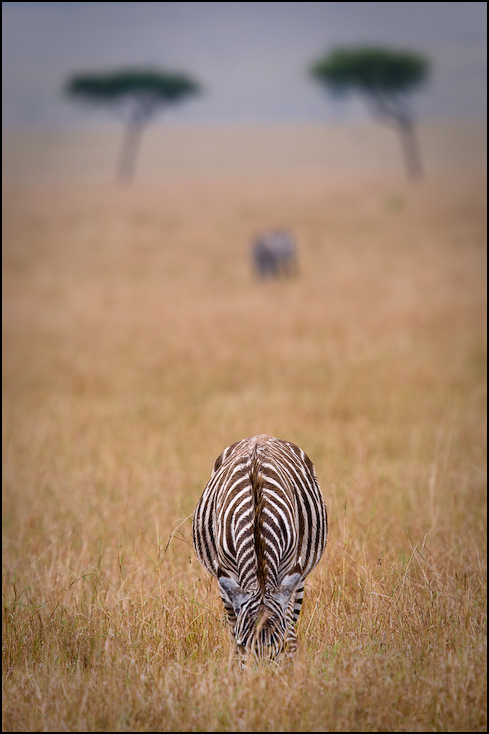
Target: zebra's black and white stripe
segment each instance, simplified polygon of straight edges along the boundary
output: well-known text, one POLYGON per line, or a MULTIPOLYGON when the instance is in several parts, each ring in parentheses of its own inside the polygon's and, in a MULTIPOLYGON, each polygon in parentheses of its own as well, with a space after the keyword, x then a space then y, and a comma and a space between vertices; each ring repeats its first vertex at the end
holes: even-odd
POLYGON ((327 530, 326 508, 317 480, 313 464, 305 452, 293 443, 266 435, 259 435, 231 444, 216 460, 211 477, 196 507, 193 522, 193 544, 200 562, 218 581, 222 600, 226 609, 238 652, 250 653, 256 657, 276 659, 286 652, 292 654, 297 646, 295 626, 301 610, 305 578, 320 560, 326 544, 327 530))

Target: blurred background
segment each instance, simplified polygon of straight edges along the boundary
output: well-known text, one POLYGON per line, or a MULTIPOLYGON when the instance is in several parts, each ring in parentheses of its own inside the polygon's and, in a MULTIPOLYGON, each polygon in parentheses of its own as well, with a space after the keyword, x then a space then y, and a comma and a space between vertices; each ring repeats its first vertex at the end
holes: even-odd
POLYGON ((312 59, 336 45, 371 43, 411 48, 432 58, 435 72, 430 86, 421 92, 415 106, 423 118, 486 115, 487 4, 482 2, 283 2, 117 3, 77 2, 3 2, 2 7, 2 76, 3 126, 7 129, 32 126, 61 128, 108 122, 103 114, 94 116, 64 100, 61 91, 67 75, 76 71, 93 71, 133 65, 185 69, 198 77, 205 86, 205 96, 165 115, 165 122, 208 123, 319 122, 365 118, 367 112, 359 100, 334 101, 322 98, 304 72, 312 59))
MULTIPOLYGON (((448 3, 293 2, 281 3, 117 3, 93 3, 7 2, 2 4, 3 27, 2 112, 4 158, 3 173, 7 180, 46 175, 60 177, 73 175, 108 175, 118 142, 111 131, 120 136, 119 121, 104 105, 89 107, 69 98, 64 92, 68 79, 76 73, 102 73, 123 68, 152 68, 186 72, 199 82, 203 92, 167 109, 153 120, 148 132, 157 142, 142 144, 141 171, 164 174, 171 167, 200 168, 261 164, 270 169, 285 164, 323 167, 345 141, 361 169, 365 145, 355 146, 359 136, 373 136, 374 153, 380 155, 368 108, 359 95, 332 95, 319 88, 307 71, 313 61, 339 45, 379 44, 420 53, 431 62, 429 81, 411 96, 414 117, 427 122, 427 134, 437 139, 436 162, 445 155, 447 149, 470 148, 473 158, 480 154, 481 137, 470 127, 452 126, 453 139, 432 128, 439 120, 485 120, 487 69, 487 4, 482 2, 448 3), (329 128, 334 135, 327 153, 324 129, 329 128), (262 140, 249 137, 259 126, 263 133, 262 140), (171 137, 157 136, 162 127, 171 137), (171 139, 176 128, 183 138, 171 139), (149 158, 144 149, 149 146, 153 150, 149 158)), ((349 158, 337 163, 349 167, 349 158)))

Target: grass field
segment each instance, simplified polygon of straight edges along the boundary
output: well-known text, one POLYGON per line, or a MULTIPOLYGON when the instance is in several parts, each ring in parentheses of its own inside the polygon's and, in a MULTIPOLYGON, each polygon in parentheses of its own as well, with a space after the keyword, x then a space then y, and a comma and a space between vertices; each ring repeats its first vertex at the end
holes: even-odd
MULTIPOLYGON (((465 167, 459 151, 417 185, 406 182, 398 165, 380 171, 361 162, 336 177, 294 160, 286 134, 283 168, 277 146, 271 164, 254 170, 249 153, 218 171, 201 159, 196 173, 187 162, 160 177, 144 174, 134 186, 119 187, 99 175, 77 178, 76 155, 57 167, 58 177, 9 170, 3 193, 3 725, 5 731, 479 731, 487 730, 486 579, 486 174, 470 152, 465 167), (328 509, 331 533, 323 561, 308 578, 299 630, 299 651, 292 664, 236 669, 216 583, 206 576, 191 548, 191 515, 218 454, 231 442, 263 431, 298 443, 313 460, 328 509), (250 274, 248 248, 252 236, 264 227, 287 225, 297 237, 302 274, 289 280, 259 283, 250 274)), ((471 152, 475 140, 469 131, 464 142, 471 152)), ((296 152, 313 144, 297 141, 296 152)))

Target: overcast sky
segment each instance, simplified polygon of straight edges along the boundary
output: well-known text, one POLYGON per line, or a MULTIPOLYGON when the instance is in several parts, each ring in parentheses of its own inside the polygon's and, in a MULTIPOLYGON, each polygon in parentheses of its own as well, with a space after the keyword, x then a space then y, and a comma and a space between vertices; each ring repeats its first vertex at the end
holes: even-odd
POLYGON ((62 85, 73 72, 115 69, 132 65, 182 71, 200 80, 206 93, 167 111, 162 119, 172 124, 213 123, 316 122, 340 119, 358 119, 366 114, 359 100, 335 102, 307 76, 307 66, 318 56, 339 44, 376 43, 422 52, 432 60, 433 70, 429 86, 413 96, 413 106, 420 117, 465 116, 485 115, 487 75, 487 4, 483 2, 85 2, 2 2, 3 67, 2 72, 3 128, 104 124, 111 119, 107 112, 89 110, 62 97, 62 85))

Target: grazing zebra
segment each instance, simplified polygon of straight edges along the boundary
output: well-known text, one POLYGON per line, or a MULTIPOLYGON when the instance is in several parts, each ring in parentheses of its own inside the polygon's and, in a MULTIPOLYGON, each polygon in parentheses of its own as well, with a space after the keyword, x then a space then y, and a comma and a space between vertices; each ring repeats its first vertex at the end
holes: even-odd
POLYGON ((257 236, 253 243, 252 250, 252 256, 253 264, 257 274, 260 278, 287 276, 299 273, 298 272, 295 241, 291 234, 285 229, 275 229, 257 236))
POLYGON ((291 655, 297 648, 295 626, 301 610, 305 578, 320 560, 326 544, 327 530, 327 512, 312 462, 302 449, 290 442, 263 434, 239 441, 226 448, 216 461, 209 481, 196 507, 193 520, 193 544, 199 560, 210 573, 217 578, 222 600, 227 613, 236 645, 236 652, 276 660, 284 653, 291 655))

